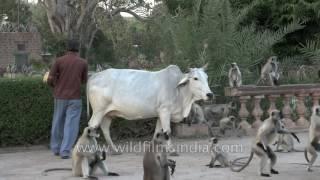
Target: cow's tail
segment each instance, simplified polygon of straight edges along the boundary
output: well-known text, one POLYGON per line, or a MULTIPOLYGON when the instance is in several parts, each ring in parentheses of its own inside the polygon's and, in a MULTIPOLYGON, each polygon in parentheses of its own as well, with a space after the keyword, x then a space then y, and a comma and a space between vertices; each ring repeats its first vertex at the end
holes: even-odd
POLYGON ((88 94, 88 82, 86 85, 86 94, 87 108, 87 119, 89 122, 90 118, 90 104, 88 94))

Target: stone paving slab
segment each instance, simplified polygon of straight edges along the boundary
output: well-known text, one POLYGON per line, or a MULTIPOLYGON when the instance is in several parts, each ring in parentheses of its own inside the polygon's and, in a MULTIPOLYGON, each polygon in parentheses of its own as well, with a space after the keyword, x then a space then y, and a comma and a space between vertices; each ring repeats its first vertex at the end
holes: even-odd
MULTIPOLYGON (((297 180, 315 180, 320 178, 320 167, 314 168, 314 172, 310 173, 306 171, 306 165, 292 164, 290 163, 305 163, 303 153, 299 152, 287 153, 277 153, 278 161, 276 169, 280 171, 280 175, 273 175, 272 178, 261 178, 258 174, 258 163, 257 158, 254 158, 250 165, 246 169, 239 173, 231 172, 229 168, 209 168, 204 165, 210 161, 210 157, 208 153, 199 153, 183 152, 177 157, 169 157, 177 161, 176 172, 171 179, 176 180, 195 180, 199 179, 204 180, 248 180, 265 179, 280 180, 284 179, 297 180)), ((67 167, 71 167, 71 159, 63 160, 58 157, 52 155, 50 151, 42 147, 38 147, 22 152, 17 152, 17 148, 12 154, 8 149, 0 150, 0 180, 76 180, 81 178, 71 177, 71 172, 53 172, 48 174, 48 176, 42 176, 41 173, 45 168, 67 167)), ((116 156, 107 156, 107 163, 110 170, 118 173, 122 176, 116 177, 105 177, 101 176, 101 172, 96 173, 101 180, 142 180, 143 172, 142 163, 143 153, 126 153, 116 156)), ((234 137, 221 140, 221 144, 242 144, 244 148, 242 153, 229 153, 231 159, 238 157, 249 155, 249 147, 253 137, 244 137, 240 138, 234 137)), ((195 143, 202 145, 206 144, 208 140, 204 138, 200 139, 178 139, 174 140, 174 144, 182 144, 191 145, 195 143)), ((297 144, 296 148, 301 150, 304 148, 307 138, 307 133, 299 133, 298 135, 303 143, 297 144)), ((315 163, 319 166, 319 160, 315 163)))

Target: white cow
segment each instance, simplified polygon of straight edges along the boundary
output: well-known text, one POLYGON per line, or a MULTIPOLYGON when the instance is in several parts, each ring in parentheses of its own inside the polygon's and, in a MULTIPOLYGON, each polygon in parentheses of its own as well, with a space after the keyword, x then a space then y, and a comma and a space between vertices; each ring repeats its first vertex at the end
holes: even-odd
POLYGON ((87 96, 92 107, 93 113, 88 126, 96 128, 100 126, 108 144, 111 145, 113 152, 117 151, 111 139, 109 129, 113 117, 121 117, 130 120, 144 119, 158 117, 155 134, 162 130, 169 135, 171 132, 170 125, 170 121, 175 122, 179 122, 188 116, 193 102, 197 100, 207 100, 214 96, 208 85, 208 77, 205 72, 206 66, 199 68, 191 68, 189 73, 183 74, 177 65, 171 65, 166 68, 159 71, 153 72, 140 70, 124 69, 110 69, 97 73, 90 77, 87 86, 87 96))

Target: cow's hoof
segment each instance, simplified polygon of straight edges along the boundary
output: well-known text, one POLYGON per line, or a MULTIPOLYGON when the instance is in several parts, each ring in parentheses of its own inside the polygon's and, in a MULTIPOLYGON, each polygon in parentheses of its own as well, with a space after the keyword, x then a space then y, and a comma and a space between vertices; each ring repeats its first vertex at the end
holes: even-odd
POLYGON ((179 156, 179 154, 178 153, 174 151, 175 152, 170 152, 170 154, 168 155, 173 156, 179 156))

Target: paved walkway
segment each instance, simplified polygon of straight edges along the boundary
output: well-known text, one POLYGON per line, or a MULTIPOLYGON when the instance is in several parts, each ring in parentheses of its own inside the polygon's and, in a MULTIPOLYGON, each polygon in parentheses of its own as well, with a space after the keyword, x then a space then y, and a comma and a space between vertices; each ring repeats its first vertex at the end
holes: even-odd
MULTIPOLYGON (((170 157, 178 162, 174 176, 170 179, 177 180, 226 180, 230 179, 241 180, 271 179, 310 180, 315 180, 320 178, 320 167, 314 168, 314 172, 310 173, 306 171, 306 166, 292 163, 305 163, 303 153, 299 152, 287 153, 277 153, 278 161, 276 169, 280 171, 280 175, 275 175, 270 178, 261 178, 257 175, 258 163, 256 157, 245 170, 239 173, 232 172, 227 168, 208 168, 204 165, 210 161, 210 157, 208 153, 199 153, 183 152, 177 157, 170 157)), ((45 168, 66 167, 71 167, 71 160, 63 160, 58 157, 52 155, 49 150, 43 147, 36 147, 29 151, 21 152, 9 153, 7 149, 0 149, 0 180, 72 180, 81 179, 72 177, 70 172, 53 172, 48 174, 48 176, 42 176, 41 173, 45 168)), ((104 177, 98 172, 99 179, 104 180, 108 179, 113 180, 142 180, 143 172, 142 163, 143 153, 125 153, 118 156, 108 156, 107 161, 110 170, 118 173, 122 176, 116 177, 104 177)), ((235 137, 234 138, 222 139, 220 144, 237 144, 243 145, 243 153, 229 153, 231 159, 238 157, 249 155, 249 146, 252 138, 248 137, 239 138, 235 137)), ((182 140, 175 140, 175 144, 184 144, 192 147, 193 144, 203 146, 207 143, 207 139, 194 139, 182 140)), ((302 143, 296 145, 296 148, 301 150, 305 145, 307 138, 307 133, 301 133, 297 135, 301 138, 302 143)), ((319 165, 319 159, 316 163, 319 165)))

